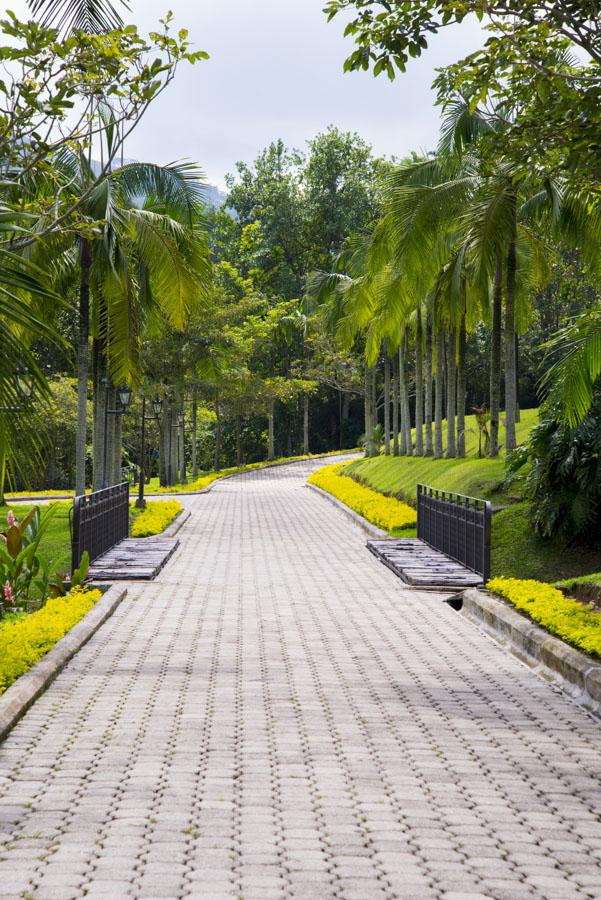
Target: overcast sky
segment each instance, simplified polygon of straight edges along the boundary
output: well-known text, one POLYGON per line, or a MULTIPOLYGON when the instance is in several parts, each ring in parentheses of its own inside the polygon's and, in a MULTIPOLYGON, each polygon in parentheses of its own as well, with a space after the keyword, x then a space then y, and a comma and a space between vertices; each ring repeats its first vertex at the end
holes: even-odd
MULTIPOLYGON (((401 155, 413 149, 429 149, 435 144, 439 118, 430 87, 436 67, 456 60, 482 43, 478 25, 466 23, 436 39, 421 60, 411 62, 408 72, 391 84, 384 75, 375 80, 370 73, 342 73, 343 60, 353 47, 351 39, 342 38, 343 22, 336 19, 328 25, 322 10, 324 0, 170 0, 131 0, 131 14, 126 17, 146 32, 154 27, 167 9, 172 8, 177 26, 188 28, 196 49, 206 49, 212 58, 193 67, 183 66, 167 92, 158 99, 126 146, 126 157, 162 163, 189 157, 201 165, 210 183, 223 187, 225 172, 233 171, 236 160, 251 161, 264 146, 280 136, 288 145, 304 149, 305 141, 331 124, 360 133, 380 155, 401 155)), ((9 6, 21 13, 25 0, 17 0, 9 6)))

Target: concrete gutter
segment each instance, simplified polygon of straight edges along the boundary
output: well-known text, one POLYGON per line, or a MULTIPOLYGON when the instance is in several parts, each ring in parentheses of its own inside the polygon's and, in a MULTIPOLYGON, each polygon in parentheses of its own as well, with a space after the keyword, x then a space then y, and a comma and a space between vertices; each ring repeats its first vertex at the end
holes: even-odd
POLYGON ((571 647, 558 638, 552 636, 502 600, 477 589, 470 589, 462 593, 462 613, 515 655, 543 678, 559 687, 578 703, 597 716, 601 716, 601 663, 571 647))
POLYGON ((128 592, 125 587, 113 585, 80 622, 75 625, 39 662, 23 675, 0 696, 0 741, 4 739, 32 705, 54 680, 73 657, 111 616, 128 592))
POLYGON ((305 486, 314 492, 318 494, 338 508, 343 513, 356 525, 373 538, 378 539, 385 539, 390 537, 388 532, 376 526, 354 511, 341 501, 332 495, 315 485, 307 483, 305 486))

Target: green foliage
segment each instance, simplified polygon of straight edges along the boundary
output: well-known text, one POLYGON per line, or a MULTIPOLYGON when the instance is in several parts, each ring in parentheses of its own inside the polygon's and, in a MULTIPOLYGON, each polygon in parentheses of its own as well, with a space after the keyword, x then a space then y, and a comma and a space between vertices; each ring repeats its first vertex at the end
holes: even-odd
POLYGON ((39 507, 35 506, 19 521, 11 510, 7 516, 7 528, 0 536, 0 585, 2 585, 4 603, 10 607, 23 606, 29 599, 32 585, 40 572, 41 560, 38 551, 41 539, 56 511, 53 506, 47 507, 41 516, 39 507))
POLYGON ((527 481, 528 495, 531 502, 531 519, 536 532, 545 537, 561 538, 564 542, 599 545, 599 536, 601 524, 601 388, 597 388, 591 410, 580 424, 572 429, 562 421, 557 404, 549 404, 543 409, 540 424, 531 431, 526 454, 520 454, 513 465, 517 469, 527 457, 531 465, 527 481))
POLYGON ((352 12, 344 33, 353 37, 356 47, 345 62, 346 71, 372 69, 375 76, 385 73, 393 81, 397 71, 404 72, 410 59, 420 56, 433 36, 475 14, 489 33, 485 45, 439 74, 436 83, 441 103, 460 97, 469 99, 472 109, 479 108, 491 125, 509 121, 511 110, 519 110, 519 115, 502 136, 492 127, 489 134, 492 153, 509 156, 525 176, 536 167, 565 172, 582 188, 601 183, 599 145, 601 61, 598 32, 598 8, 593 0, 540 3, 535 0, 493 0, 485 4, 477 0, 418 0, 410 3, 399 0, 383 3, 378 0, 328 0, 325 9, 329 19, 352 12), (490 113, 491 107, 499 103, 505 110, 504 116, 499 110, 490 113))

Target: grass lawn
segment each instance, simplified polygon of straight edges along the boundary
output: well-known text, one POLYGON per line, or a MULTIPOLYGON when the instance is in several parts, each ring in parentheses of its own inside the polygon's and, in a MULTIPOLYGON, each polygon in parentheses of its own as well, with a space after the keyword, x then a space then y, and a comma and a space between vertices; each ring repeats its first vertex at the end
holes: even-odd
MULTIPOLYGON (((66 557, 64 568, 70 568, 70 547, 69 512, 72 505, 68 502, 60 503, 56 505, 53 517, 40 543, 40 551, 47 560, 52 561, 59 560, 59 558, 66 557)), ((33 507, 29 505, 17 504, 11 507, 7 506, 0 507, 0 529, 4 530, 6 526, 6 517, 8 510, 12 508, 15 515, 20 522, 33 507)), ((43 515, 44 507, 40 507, 43 515)))
MULTIPOLYGON (((441 489, 490 499, 495 507, 503 507, 493 515, 492 571, 494 576, 502 575, 518 578, 530 578, 550 582, 576 577, 601 570, 601 551, 587 551, 576 548, 565 548, 541 539, 535 535, 528 521, 528 504, 520 501, 520 481, 514 481, 507 491, 504 487, 506 477, 503 455, 494 460, 477 458, 477 436, 474 417, 466 417, 466 441, 467 459, 434 460, 430 458, 390 457, 357 460, 349 465, 346 471, 358 480, 372 488, 415 505, 417 483, 422 482, 441 489)), ((518 442, 525 440, 530 429, 537 421, 537 410, 523 410, 518 428, 518 442)))

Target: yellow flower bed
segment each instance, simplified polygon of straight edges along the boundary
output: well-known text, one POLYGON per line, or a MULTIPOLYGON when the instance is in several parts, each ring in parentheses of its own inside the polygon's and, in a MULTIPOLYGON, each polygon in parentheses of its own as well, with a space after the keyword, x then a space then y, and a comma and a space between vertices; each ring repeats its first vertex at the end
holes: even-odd
POLYGON ((176 500, 160 501, 148 503, 146 509, 136 517, 132 525, 131 532, 132 537, 143 537, 155 535, 161 533, 172 522, 182 509, 182 505, 176 500))
POLYGON ((390 532, 416 526, 416 511, 401 501, 383 495, 356 482, 341 471, 348 463, 339 463, 321 468, 310 476, 308 481, 337 498, 372 523, 390 532))
POLYGON ((101 591, 74 588, 68 596, 48 599, 44 607, 36 612, 13 621, 0 621, 0 694, 41 659, 61 638, 89 612, 102 595, 101 591))
POLYGON ((601 614, 566 596, 559 590, 550 585, 533 580, 522 580, 511 578, 498 577, 490 580, 487 586, 491 592, 504 598, 550 632, 575 647, 601 659, 601 614))

